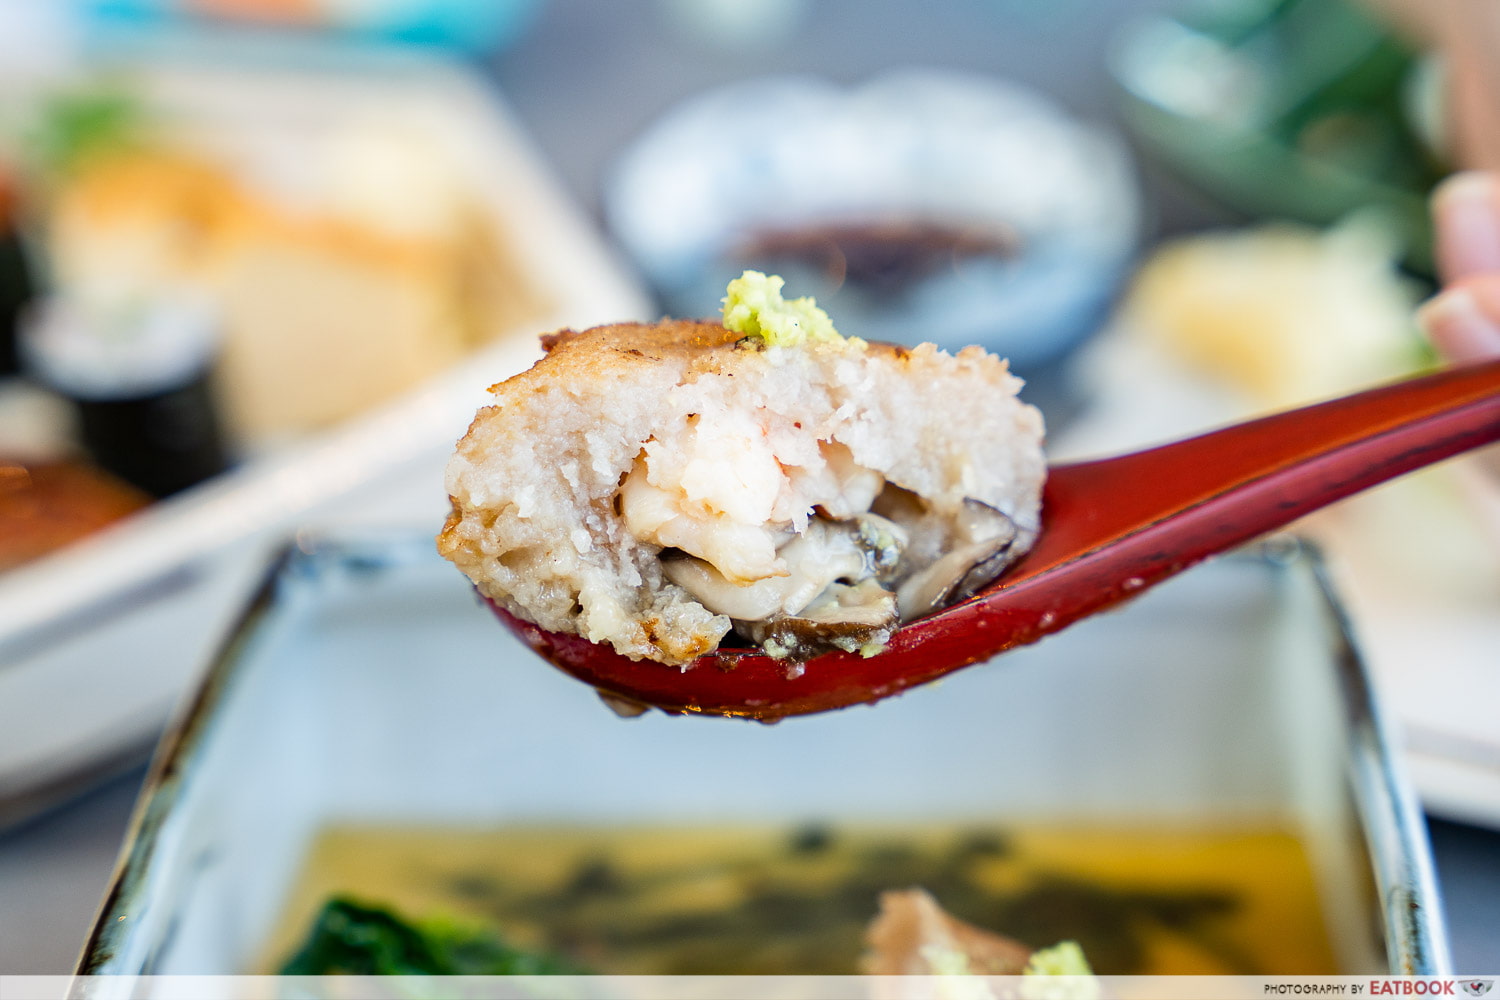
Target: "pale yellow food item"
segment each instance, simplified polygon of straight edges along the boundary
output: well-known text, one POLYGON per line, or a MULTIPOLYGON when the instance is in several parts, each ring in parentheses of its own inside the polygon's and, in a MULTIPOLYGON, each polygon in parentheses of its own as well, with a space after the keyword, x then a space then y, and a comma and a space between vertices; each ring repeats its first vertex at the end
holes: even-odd
MULTIPOLYGON (((543 312, 546 304, 522 279, 506 243, 464 192, 444 188, 446 201, 419 218, 375 210, 358 177, 331 178, 299 200, 265 189, 208 155, 175 146, 153 144, 122 148, 89 159, 59 184, 47 210, 47 241, 59 293, 97 302, 124 303, 187 291, 216 306, 224 337, 218 383, 230 429, 244 443, 266 443, 344 420, 441 372, 479 344, 543 312)), ((371 163, 395 141, 366 135, 361 163, 371 163)), ((386 191, 386 198, 406 203, 435 200, 431 192, 386 191)))
POLYGON ((877 652, 899 622, 924 614, 976 582, 975 567, 991 576, 1027 548, 1037 532, 1043 464, 1041 416, 1015 397, 1020 384, 1003 361, 974 347, 952 356, 928 344, 909 349, 826 335, 779 345, 708 322, 666 321, 656 325, 622 324, 550 337, 548 355, 530 370, 492 388, 496 403, 479 413, 450 463, 446 480, 453 507, 438 547, 494 601, 546 629, 579 634, 629 656, 682 665, 715 648, 737 622, 742 634, 772 654, 799 661, 824 648, 877 652))
POLYGON ((1195 372, 1213 378, 1241 394, 1250 409, 1281 409, 1347 393, 1410 373, 1422 360, 1411 316, 1418 297, 1409 283, 1401 280, 1378 230, 1358 219, 1326 232, 1285 223, 1174 239, 1155 252, 1136 276, 1123 311, 1129 322, 1146 340, 1195 372))

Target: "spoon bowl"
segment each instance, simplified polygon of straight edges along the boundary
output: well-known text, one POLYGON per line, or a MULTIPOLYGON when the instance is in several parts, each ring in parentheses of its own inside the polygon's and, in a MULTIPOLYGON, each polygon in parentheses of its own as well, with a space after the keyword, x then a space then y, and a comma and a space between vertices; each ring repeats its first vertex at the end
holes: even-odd
POLYGON ((1210 556, 1226 551, 1349 495, 1427 465, 1500 439, 1500 364, 1499 360, 1444 371, 1236 425, 1146 451, 1050 468, 1044 491, 1041 535, 1031 551, 997 580, 968 600, 900 627, 884 651, 872 657, 833 651, 800 664, 772 658, 755 650, 723 648, 682 668, 632 659, 576 635, 548 632, 493 605, 498 616, 539 655, 597 690, 616 706, 656 707, 672 712, 742 717, 766 721, 877 701, 1048 635, 1122 601, 1210 556))

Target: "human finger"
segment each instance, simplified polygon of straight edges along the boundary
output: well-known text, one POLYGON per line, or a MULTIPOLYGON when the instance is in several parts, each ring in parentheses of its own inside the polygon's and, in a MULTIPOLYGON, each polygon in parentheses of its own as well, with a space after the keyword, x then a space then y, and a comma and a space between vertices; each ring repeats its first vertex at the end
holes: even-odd
POLYGON ((1468 171, 1452 175, 1440 184, 1433 195, 1432 204, 1436 237, 1435 253, 1440 274, 1446 284, 1489 273, 1500 273, 1500 174, 1484 171, 1468 171))
POLYGON ((1437 349, 1451 362, 1470 362, 1500 356, 1500 269, 1493 273, 1477 275, 1455 282, 1421 307, 1417 315, 1418 321, 1437 349))

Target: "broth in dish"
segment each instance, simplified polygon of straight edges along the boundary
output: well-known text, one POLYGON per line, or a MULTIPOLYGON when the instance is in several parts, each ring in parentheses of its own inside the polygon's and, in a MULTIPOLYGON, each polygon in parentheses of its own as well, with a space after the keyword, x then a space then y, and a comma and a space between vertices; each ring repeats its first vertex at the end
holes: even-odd
POLYGON ((1308 859, 1299 839, 1277 828, 1227 829, 963 826, 652 827, 517 827, 486 830, 345 827, 328 829, 318 839, 291 896, 264 964, 273 968, 291 954, 327 898, 346 894, 414 916, 443 914, 492 926, 511 944, 559 955, 595 972, 615 974, 851 974, 858 973, 866 929, 885 890, 922 887, 955 917, 1037 948, 1075 939, 1097 974, 1330 974, 1338 972, 1308 859))

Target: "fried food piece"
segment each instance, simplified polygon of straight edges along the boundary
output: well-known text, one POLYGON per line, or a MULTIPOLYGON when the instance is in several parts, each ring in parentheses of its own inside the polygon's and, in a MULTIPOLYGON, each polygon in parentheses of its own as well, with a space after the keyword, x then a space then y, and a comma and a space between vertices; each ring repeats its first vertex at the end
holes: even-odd
POLYGON ((715 649, 732 629, 773 655, 801 661, 829 648, 875 653, 901 621, 920 616, 984 584, 1031 544, 1037 529, 1043 465, 1041 416, 1015 397, 1020 384, 1003 361, 975 347, 950 355, 926 344, 910 349, 830 335, 804 339, 750 336, 713 322, 670 320, 653 325, 619 324, 546 337, 547 356, 531 369, 491 388, 496 402, 478 414, 446 470, 452 510, 437 545, 492 601, 548 630, 578 634, 632 657, 681 666, 715 649))

